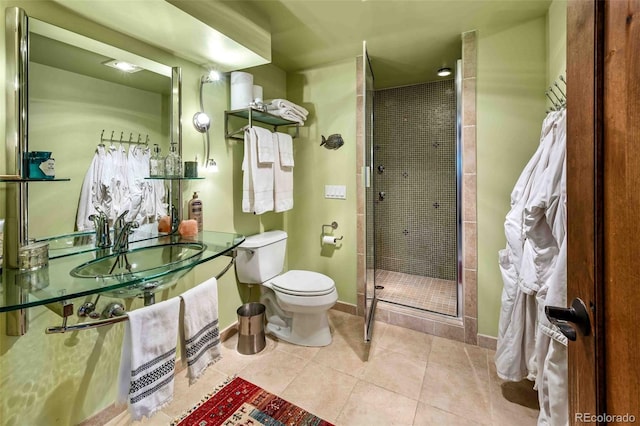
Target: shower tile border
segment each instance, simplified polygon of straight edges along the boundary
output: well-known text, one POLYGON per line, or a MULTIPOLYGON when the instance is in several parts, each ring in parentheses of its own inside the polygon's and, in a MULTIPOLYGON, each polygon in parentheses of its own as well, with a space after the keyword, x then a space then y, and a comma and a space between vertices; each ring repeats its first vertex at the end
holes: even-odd
MULTIPOLYGON (((463 286, 460 317, 452 318, 441 315, 413 310, 379 301, 376 308, 375 319, 382 322, 400 326, 418 331, 495 350, 495 338, 477 333, 478 310, 477 305, 477 202, 476 119, 477 115, 476 96, 477 56, 477 30, 461 33, 462 49, 462 72, 463 82, 462 111, 463 189, 461 210, 464 216, 463 232, 462 281, 463 286)), ((364 161, 364 114, 358 113, 356 124, 357 130, 356 140, 358 157, 356 161, 357 173, 359 177, 357 210, 358 231, 364 235, 365 229, 365 201, 362 168, 364 161)), ((356 288, 357 304, 355 308, 357 315, 364 316, 365 295, 364 291, 366 276, 366 256, 358 248, 358 255, 357 276, 358 282, 356 288)), ((358 90, 356 100, 357 111, 364 111, 364 98, 361 94, 363 75, 362 57, 357 57, 356 62, 356 78, 358 90)))

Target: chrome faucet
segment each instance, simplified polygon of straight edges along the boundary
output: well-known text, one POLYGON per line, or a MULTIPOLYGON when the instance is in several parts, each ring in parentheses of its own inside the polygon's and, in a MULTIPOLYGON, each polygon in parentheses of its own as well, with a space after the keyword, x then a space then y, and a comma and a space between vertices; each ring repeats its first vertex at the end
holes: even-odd
POLYGON ((109 221, 107 216, 102 210, 96 209, 99 215, 93 214, 89 216, 89 220, 93 221, 95 229, 96 234, 95 243, 95 247, 102 248, 106 248, 111 246, 110 234, 109 229, 109 221))
POLYGON ((132 229, 138 228, 139 224, 134 221, 130 222, 126 222, 125 217, 130 211, 126 210, 118 217, 114 223, 114 237, 113 252, 119 254, 126 253, 129 248, 129 236, 132 232, 132 229))

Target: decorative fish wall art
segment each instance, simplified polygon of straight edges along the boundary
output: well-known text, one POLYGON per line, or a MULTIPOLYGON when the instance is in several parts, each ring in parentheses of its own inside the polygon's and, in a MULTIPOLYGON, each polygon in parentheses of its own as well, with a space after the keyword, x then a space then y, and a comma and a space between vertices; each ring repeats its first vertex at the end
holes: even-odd
POLYGON ((343 146, 344 142, 343 138, 342 138, 341 134, 333 134, 326 138, 322 135, 321 134, 322 140, 320 146, 323 146, 327 149, 331 149, 335 150, 343 146))

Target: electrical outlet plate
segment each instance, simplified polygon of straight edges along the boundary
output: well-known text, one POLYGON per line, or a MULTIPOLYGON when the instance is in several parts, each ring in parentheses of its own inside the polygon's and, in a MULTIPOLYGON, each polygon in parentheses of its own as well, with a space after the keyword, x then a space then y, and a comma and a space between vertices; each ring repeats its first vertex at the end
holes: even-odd
POLYGON ((325 185, 325 198, 330 199, 341 199, 346 200, 346 185, 325 185))

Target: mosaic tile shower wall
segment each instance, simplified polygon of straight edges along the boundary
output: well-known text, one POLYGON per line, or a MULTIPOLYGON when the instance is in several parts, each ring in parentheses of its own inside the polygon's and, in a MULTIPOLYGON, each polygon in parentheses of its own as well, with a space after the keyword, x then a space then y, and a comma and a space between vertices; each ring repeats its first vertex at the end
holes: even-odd
POLYGON ((377 196, 374 209, 376 228, 376 268, 379 269, 448 280, 456 280, 457 258, 456 231, 456 93, 454 79, 376 91, 374 99, 374 186, 377 196))

